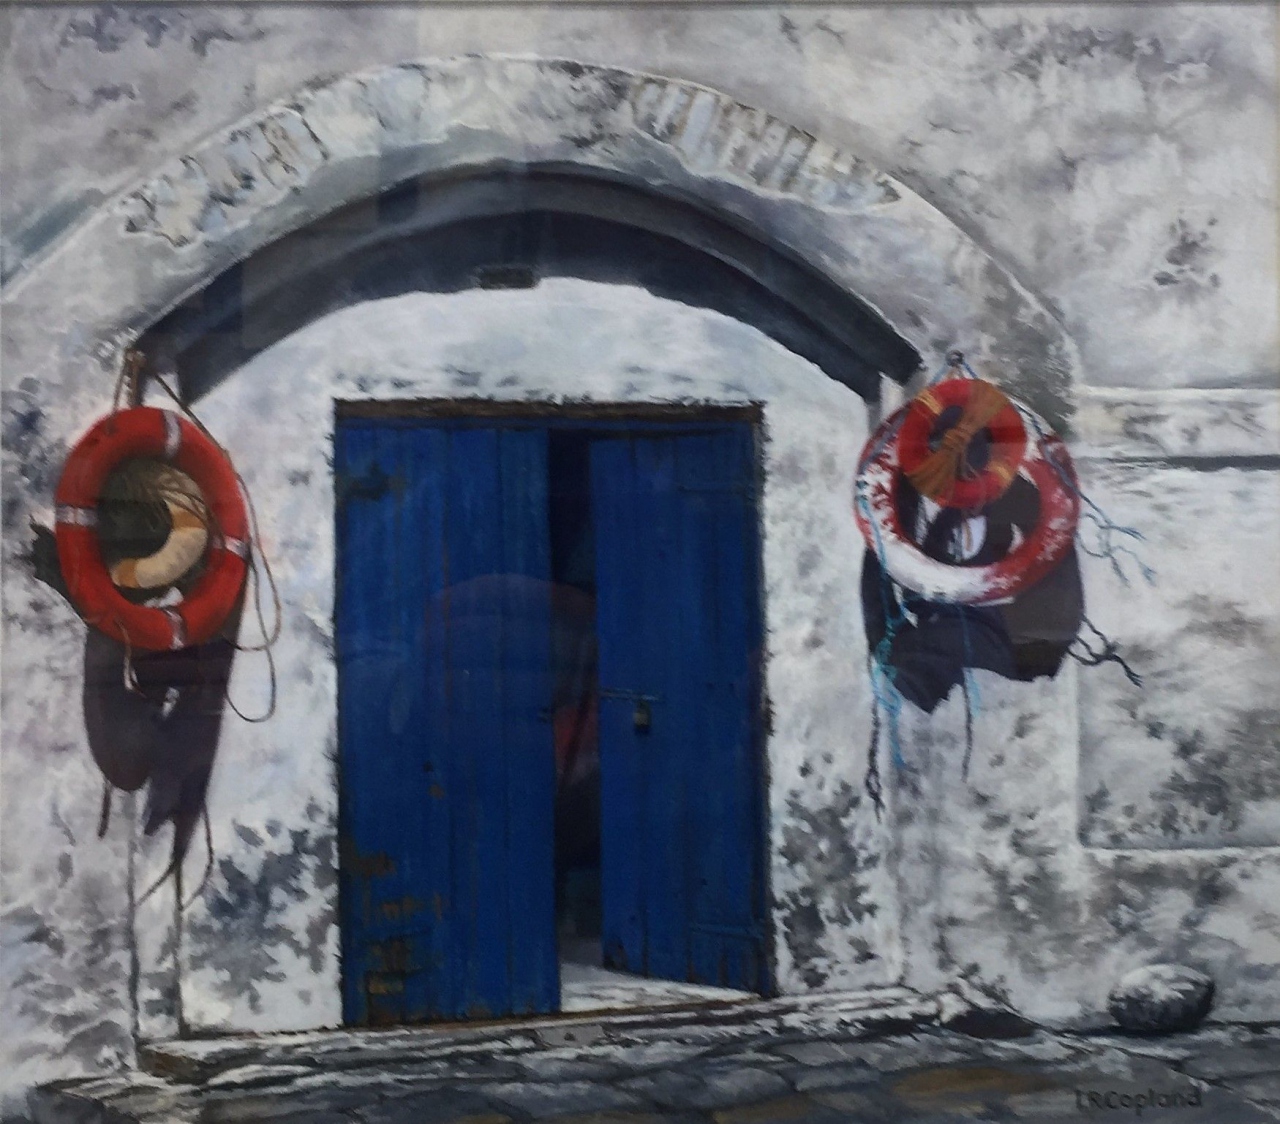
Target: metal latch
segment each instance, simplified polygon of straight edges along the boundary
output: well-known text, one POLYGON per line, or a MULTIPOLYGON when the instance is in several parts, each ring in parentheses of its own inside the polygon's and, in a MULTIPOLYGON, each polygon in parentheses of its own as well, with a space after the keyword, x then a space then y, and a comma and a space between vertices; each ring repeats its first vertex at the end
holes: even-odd
POLYGON ((652 726, 652 704, 661 701, 659 696, 624 690, 603 688, 598 692, 601 699, 619 699, 633 702, 633 726, 636 733, 648 735, 652 726))

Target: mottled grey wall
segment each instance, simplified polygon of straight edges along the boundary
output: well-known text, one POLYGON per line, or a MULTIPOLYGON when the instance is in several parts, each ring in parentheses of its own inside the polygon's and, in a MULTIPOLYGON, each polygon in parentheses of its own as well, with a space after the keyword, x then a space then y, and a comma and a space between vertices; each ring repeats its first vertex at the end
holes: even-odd
POLYGON ((477 52, 555 57, 647 70, 704 84, 850 150, 902 180, 958 223, 1056 308, 1081 348, 1089 380, 1104 386, 1273 386, 1277 343, 1276 274, 1275 7, 1267 4, 910 7, 584 8, 529 5, 518 9, 263 5, 241 8, 207 4, 183 8, 138 5, 5 10, 12 29, 0 82, 5 114, 3 233, 6 273, 18 269, 72 223, 148 169, 194 146, 210 132, 317 79, 402 60, 477 52))
POLYGON ((1149 538, 1143 548, 1157 572, 1154 585, 1138 581, 1128 588, 1098 573, 1089 588, 1091 614, 1107 622, 1145 677, 1141 690, 1112 673, 1082 676, 1082 836, 1094 846, 1171 848, 1280 845, 1280 473, 1248 467, 1204 467, 1193 462, 1185 467, 1090 465, 1091 492, 1121 522, 1145 527, 1149 538))
MULTIPOLYGON (((328 642, 320 475, 294 485, 264 480, 274 549, 290 586, 290 723, 229 727, 213 788, 216 874, 178 936, 170 898, 158 893, 131 917, 128 901, 164 867, 164 839, 135 842, 137 807, 121 803, 105 841, 94 838, 99 793, 78 726, 83 627, 23 562, 29 516, 45 517, 67 445, 105 407, 119 347, 181 295, 245 252, 336 202, 378 190, 390 173, 376 158, 389 150, 445 168, 468 152, 561 154, 674 182, 796 246, 840 282, 862 293, 930 359, 959 342, 1033 397, 1046 393, 1070 415, 1084 483, 1109 510, 1145 529, 1158 584, 1123 587, 1098 563, 1085 566, 1091 616, 1127 646, 1149 686, 1139 693, 1108 666, 1025 686, 983 675, 971 781, 958 777, 964 725, 955 699, 930 720, 909 713, 887 856, 857 796, 866 710, 855 656, 859 640, 844 493, 858 437, 775 387, 773 484, 809 498, 773 513, 770 564, 790 593, 772 603, 771 689, 796 704, 779 712, 772 741, 777 952, 787 986, 841 988, 880 980, 901 935, 906 981, 927 990, 962 976, 1041 1019, 1096 1019, 1109 982, 1138 962, 1183 958, 1219 977, 1224 1014, 1274 1019, 1280 1011, 1276 678, 1279 608, 1264 573, 1279 541, 1275 7, 1214 5, 847 8, 455 8, 258 6, 5 8, 0 87, 3 271, 4 622, 0 941, 0 1097, 36 1080, 129 1061, 135 1038, 174 1033, 180 1008, 200 1028, 320 1024, 333 1019, 331 665, 308 658, 328 642), (666 76, 660 81, 537 68, 456 67, 438 80, 413 68, 326 87, 304 97, 313 147, 296 111, 269 113, 240 137, 224 135, 239 118, 354 70, 470 52, 568 58, 666 76), (468 129, 420 135, 428 104, 466 116, 468 129), (778 188, 796 142, 800 187, 778 188), (817 558, 805 544, 826 537, 844 552, 817 558), (690 138, 697 112, 719 128, 690 138), (564 123, 595 123, 572 144, 564 123)), ((267 355, 209 404, 242 463, 252 462, 272 402, 267 355)), ((647 362, 654 337, 632 330, 599 340, 618 365, 647 362)), ((336 370, 318 356, 316 395, 350 377, 360 393, 380 393, 377 371, 336 370)), ((713 352, 755 356, 752 334, 726 324, 713 352)), ((262 672, 242 657, 233 688, 251 706, 262 672)), ((412 385, 443 386, 444 365, 413 367, 412 385)), ((730 400, 752 386, 746 375, 711 396, 730 400)), ((634 393, 678 397, 673 380, 634 393)))
MULTIPOLYGON (((339 1022, 334 831, 336 722, 332 619, 334 534, 331 444, 334 399, 430 397, 554 401, 569 397, 612 402, 697 401, 764 404, 766 440, 763 509, 767 690, 774 721, 767 751, 777 978, 783 992, 892 983, 901 971, 893 888, 884 859, 884 833, 860 796, 870 718, 864 675, 866 648, 853 591, 861 562, 861 540, 847 512, 847 489, 866 430, 865 403, 813 367, 739 322, 630 289, 565 279, 545 281, 532 291, 411 296, 369 303, 326 317, 267 351, 201 402, 201 416, 225 441, 254 495, 280 586, 288 625, 278 650, 279 698, 276 716, 266 725, 229 724, 219 748, 219 772, 209 798, 220 872, 188 918, 184 951, 183 1008, 193 1029, 293 1029, 339 1022)), ((231 687, 246 708, 262 701, 262 658, 241 657, 231 687)))

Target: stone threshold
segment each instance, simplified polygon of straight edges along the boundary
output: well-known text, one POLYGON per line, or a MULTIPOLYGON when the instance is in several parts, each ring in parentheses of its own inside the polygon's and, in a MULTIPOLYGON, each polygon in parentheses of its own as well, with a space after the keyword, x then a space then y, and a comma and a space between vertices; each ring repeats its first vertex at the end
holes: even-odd
POLYGON ((757 1036, 764 1029, 777 1034, 829 1034, 853 1037, 892 1032, 938 1021, 939 1003, 905 987, 892 987, 697 1004, 649 1009, 605 1010, 480 1023, 453 1023, 379 1029, 330 1029, 294 1032, 252 1033, 154 1041, 138 1047, 139 1070, 162 1079, 197 1084, 246 1066, 303 1065, 317 1069, 360 1069, 448 1057, 543 1050, 549 1047, 588 1047, 670 1040, 686 1031, 725 1042, 757 1036))

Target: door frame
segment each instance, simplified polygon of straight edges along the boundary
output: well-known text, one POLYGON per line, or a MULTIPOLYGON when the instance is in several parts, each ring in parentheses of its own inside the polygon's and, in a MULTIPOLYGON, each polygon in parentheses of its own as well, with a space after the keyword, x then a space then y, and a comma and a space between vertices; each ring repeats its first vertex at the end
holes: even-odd
MULTIPOLYGON (((773 733, 767 674, 768 601, 765 590, 763 501, 766 482, 764 448, 767 441, 763 402, 730 404, 567 401, 507 401, 488 399, 421 398, 417 399, 334 399, 334 433, 340 420, 435 421, 474 422, 477 426, 589 431, 604 434, 677 432, 707 424, 745 423, 750 426, 754 447, 754 519, 757 581, 756 599, 761 641, 754 658, 753 751, 759 778, 756 805, 762 896, 763 955, 766 987, 758 993, 766 999, 777 996, 776 920, 773 905, 770 743, 773 733)), ((339 838, 344 838, 340 811, 339 838)), ((549 1017, 577 1018, 561 1013, 549 1017)), ((335 781, 343 784, 340 770, 335 781)))

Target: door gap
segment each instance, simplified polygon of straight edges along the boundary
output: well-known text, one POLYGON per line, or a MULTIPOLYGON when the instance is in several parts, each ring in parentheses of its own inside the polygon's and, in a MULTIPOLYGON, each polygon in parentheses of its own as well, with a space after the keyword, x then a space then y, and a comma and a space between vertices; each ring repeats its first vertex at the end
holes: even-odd
POLYGON ((691 983, 686 976, 647 971, 643 976, 606 963, 603 950, 601 825, 609 810, 602 807, 599 746, 599 699, 596 528, 591 468, 594 443, 619 436, 618 429, 589 425, 548 430, 548 510, 552 606, 553 716, 556 765, 555 838, 555 894, 561 1013, 568 1014, 621 1009, 668 1008, 711 1002, 736 1002, 754 998, 751 992, 691 983))
POLYGON ((598 744, 598 694, 595 595, 595 545, 590 496, 589 434, 578 430, 551 431, 548 450, 548 487, 552 597, 553 724, 556 763, 555 838, 555 895, 562 1010, 572 1010, 585 1000, 590 978, 601 968, 601 907, 600 790, 598 744))

